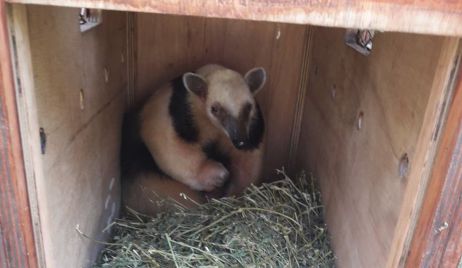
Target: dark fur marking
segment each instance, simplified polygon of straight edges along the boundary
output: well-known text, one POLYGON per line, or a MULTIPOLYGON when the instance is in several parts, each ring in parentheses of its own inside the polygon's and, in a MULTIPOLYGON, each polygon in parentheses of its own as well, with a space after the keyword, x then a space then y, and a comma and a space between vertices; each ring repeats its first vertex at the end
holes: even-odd
POLYGON ((264 121, 261 110, 258 104, 256 104, 256 115, 252 118, 251 119, 249 130, 249 141, 247 145, 242 149, 246 150, 250 150, 257 149, 261 143, 263 139, 264 131, 265 128, 264 121))
POLYGON ((242 108, 237 119, 233 118, 224 108, 218 107, 218 111, 215 116, 219 119, 221 123, 228 133, 233 143, 236 141, 244 140, 248 141, 244 143, 245 144, 237 149, 241 150, 251 150, 258 149, 263 139, 264 131, 264 120, 260 108, 258 104, 255 105, 256 113, 252 118, 249 118, 252 107, 251 103, 246 103, 242 108), (248 139, 245 139, 247 134, 247 124, 249 124, 248 135, 248 139))
POLYGON ((212 105, 212 113, 225 128, 226 128, 227 123, 232 119, 231 115, 229 113, 220 103, 217 102, 212 105))
POLYGON ((217 110, 218 111, 215 115, 215 116, 219 121, 224 128, 232 138, 235 138, 239 134, 237 122, 226 109, 221 106, 222 105, 217 104, 216 106, 218 107, 217 110))
POLYGON ((243 124, 247 123, 247 121, 249 117, 252 107, 252 104, 250 103, 246 103, 241 110, 239 114, 239 121, 243 123, 243 124))
MULTIPOLYGON (((247 127, 249 125, 250 119, 250 113, 252 109, 252 104, 248 103, 246 103, 242 108, 239 114, 238 119, 238 128, 240 133, 247 133, 248 130, 247 127)), ((250 128, 249 131, 250 132, 250 128)), ((249 134, 250 137, 250 133, 249 134)))
POLYGON ((188 101, 189 92, 185 87, 182 80, 181 76, 172 81, 172 94, 170 99, 169 108, 169 113, 175 130, 179 137, 189 143, 193 143, 198 141, 199 136, 199 132, 195 123, 191 109, 191 105, 188 101))
POLYGON ((140 127, 139 110, 137 109, 124 115, 122 130, 121 160, 121 173, 124 179, 129 179, 138 174, 145 172, 155 172, 161 175, 166 175, 159 167, 155 161, 147 147, 142 140, 140 133, 140 127))
POLYGON ((222 151, 220 149, 217 142, 215 141, 213 142, 209 142, 205 144, 202 148, 203 152, 205 153, 208 159, 211 159, 221 163, 222 164, 228 169, 229 169, 230 165, 230 156, 222 151))
MULTIPOLYGON (((202 148, 203 151, 206 155, 208 159, 211 159, 220 163, 230 172, 230 176, 227 178, 232 178, 232 172, 230 168, 231 162, 230 156, 222 151, 219 147, 217 141, 212 141, 214 142, 209 142, 205 144, 202 148)), ((231 180, 227 179, 223 185, 218 189, 214 190, 215 195, 214 198, 218 198, 222 197, 227 191, 225 190, 228 189, 230 185, 231 180)))

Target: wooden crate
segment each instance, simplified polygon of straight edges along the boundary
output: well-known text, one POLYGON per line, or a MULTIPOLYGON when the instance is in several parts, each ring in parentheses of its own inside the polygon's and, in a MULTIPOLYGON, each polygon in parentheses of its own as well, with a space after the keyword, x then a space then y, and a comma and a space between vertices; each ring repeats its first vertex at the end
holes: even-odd
POLYGON ((333 3, 326 1, 197 1, 9 0, 0 4, 2 23, 0 34, 0 123, 0 267, 85 267, 91 264, 101 246, 81 236, 79 232, 104 241, 108 234, 101 231, 108 222, 118 215, 120 203, 119 149, 122 114, 128 107, 145 99, 156 85, 178 74, 210 62, 221 63, 243 73, 253 66, 264 66, 268 72, 268 85, 258 96, 267 124, 264 166, 264 176, 270 178, 275 168, 286 166, 291 173, 303 169, 313 172, 319 178, 326 211, 326 217, 339 267, 455 267, 460 260, 462 249, 462 207, 460 203, 462 166, 461 96, 460 39, 462 35, 462 3, 451 1, 410 3, 406 1, 340 1, 333 3), (376 34, 372 54, 365 57, 344 44, 344 36, 347 27, 382 30, 376 34), (103 8, 103 23, 90 31, 81 33, 78 26, 78 7, 103 8))

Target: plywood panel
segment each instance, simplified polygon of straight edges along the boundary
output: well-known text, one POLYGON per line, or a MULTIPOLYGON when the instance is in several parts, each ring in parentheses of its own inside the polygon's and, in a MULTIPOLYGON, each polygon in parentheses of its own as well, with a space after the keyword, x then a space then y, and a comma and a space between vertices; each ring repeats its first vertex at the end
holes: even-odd
POLYGON ((29 205, 26 176, 24 170, 24 162, 20 137, 19 120, 17 110, 13 72, 13 66, 10 54, 12 52, 9 40, 9 33, 6 22, 6 6, 4 2, 0 2, 0 267, 30 267, 34 268, 38 266, 38 258, 35 248, 33 232, 33 224, 29 205))
POLYGON ((193 70, 206 63, 219 63, 243 73, 255 66, 264 66, 268 73, 268 82, 263 91, 259 93, 258 100, 262 108, 267 124, 266 138, 265 175, 269 176, 274 170, 288 164, 290 140, 300 77, 300 71, 304 46, 306 26, 283 24, 186 17, 146 14, 136 14, 136 87, 134 95, 137 102, 141 101, 153 91, 157 85, 166 81, 183 72, 193 70))
POLYGON ((9 22, 13 52, 12 57, 14 61, 16 97, 18 116, 20 124, 21 141, 24 160, 24 168, 27 180, 27 190, 32 221, 38 261, 38 267, 45 266, 44 247, 41 230, 41 225, 36 184, 36 180, 43 180, 41 176, 43 173, 40 149, 40 138, 37 134, 37 129, 39 129, 34 90, 35 89, 32 69, 31 52, 29 38, 29 33, 26 7, 23 5, 15 5, 10 9, 9 18, 9 22))
POLYGON ((453 86, 455 79, 456 67, 460 57, 457 53, 459 42, 459 38, 444 38, 437 64, 435 66, 434 78, 431 86, 431 90, 418 140, 417 141, 414 162, 409 173, 409 177, 402 202, 398 221, 394 233, 388 260, 387 267, 403 266, 408 254, 409 246, 416 224, 417 218, 421 209, 422 203, 428 183, 436 152, 440 138, 441 128, 444 124, 447 115, 449 104, 452 99, 453 86))
POLYGON ((453 73, 456 80, 454 97, 451 101, 447 120, 442 132, 441 141, 432 171, 431 178, 425 196, 416 230, 415 230, 411 248, 406 263, 406 267, 460 267, 462 263, 461 257, 462 249, 462 205, 461 201, 462 193, 462 163, 462 105, 462 69, 459 65, 459 70, 453 73))
POLYGON ((374 40, 374 48, 372 54, 366 57, 346 46, 343 40, 344 30, 317 28, 314 33, 309 86, 307 90, 298 158, 298 166, 312 170, 319 179, 326 208, 326 217, 330 229, 338 263, 342 267, 384 267, 387 261, 405 190, 408 183, 410 171, 401 176, 399 172, 399 163, 403 155, 408 154, 410 170, 416 165, 416 146, 426 111, 434 77, 441 51, 445 48, 443 38, 392 33, 378 34, 374 40), (361 127, 358 126, 358 117, 362 117, 361 127))
POLYGON ((119 12, 103 12, 103 24, 85 33, 79 32, 78 15, 79 10, 50 7, 28 6, 29 33, 35 86, 37 125, 44 129, 47 139, 45 151, 41 156, 43 173, 36 182, 47 267, 86 267, 95 259, 99 245, 80 235, 79 231, 97 239, 103 239, 108 233, 101 233, 109 219, 117 214, 119 202, 119 156, 120 130, 127 83, 126 44, 126 14, 119 12))
POLYGON ((388 31, 398 31, 447 35, 462 35, 462 5, 460 1, 448 0, 441 1, 427 0, 414 1, 406 0, 341 0, 337 1, 321 0, 317 1, 309 0, 298 0, 294 1, 282 0, 228 0, 214 1, 192 0, 146 1, 136 0, 7 0, 7 2, 18 3, 58 5, 66 6, 99 8, 168 14, 188 15, 214 17, 243 19, 252 20, 307 24, 325 26, 359 28, 369 28, 388 31))

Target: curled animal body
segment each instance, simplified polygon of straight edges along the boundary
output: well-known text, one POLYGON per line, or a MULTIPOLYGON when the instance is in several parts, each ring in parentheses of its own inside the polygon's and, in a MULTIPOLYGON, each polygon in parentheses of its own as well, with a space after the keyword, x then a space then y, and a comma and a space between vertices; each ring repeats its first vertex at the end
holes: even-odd
POLYGON ((199 203, 206 202, 205 196, 200 192, 193 190, 188 186, 176 180, 172 179, 167 175, 158 167, 151 154, 142 140, 140 135, 140 127, 139 114, 138 109, 125 114, 122 130, 121 164, 122 182, 122 200, 124 207, 128 207, 140 213, 147 215, 153 215, 170 208, 172 202, 164 202, 168 199, 177 203, 185 207, 192 207, 199 203))
POLYGON ((205 196, 219 197, 239 194, 249 185, 256 182, 259 177, 262 161, 264 129, 264 119, 254 96, 266 83, 266 74, 263 68, 253 68, 243 76, 237 72, 216 64, 209 64, 193 72, 188 72, 159 88, 154 93, 137 112, 133 113, 134 118, 126 119, 132 122, 123 133, 125 143, 131 145, 122 147, 122 158, 123 176, 129 177, 129 185, 124 186, 124 200, 136 200, 137 188, 145 188, 157 192, 160 197, 167 196, 175 198, 182 192, 198 202, 203 202, 205 196), (136 183, 144 187, 135 187, 136 183))

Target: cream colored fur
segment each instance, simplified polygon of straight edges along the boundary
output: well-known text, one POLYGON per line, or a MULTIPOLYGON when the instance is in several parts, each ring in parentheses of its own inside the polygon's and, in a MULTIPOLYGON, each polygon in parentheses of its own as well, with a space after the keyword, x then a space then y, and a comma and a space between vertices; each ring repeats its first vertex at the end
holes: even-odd
MULTIPOLYGON (((199 132, 199 142, 191 144, 184 141, 177 134, 172 124, 168 108, 172 92, 172 88, 168 85, 162 87, 153 94, 143 109, 141 115, 141 136, 161 169, 171 177, 198 191, 211 191, 221 186, 228 175, 228 171, 221 163, 208 159, 202 150, 202 146, 211 141, 218 141, 221 148, 231 156, 231 170, 232 176, 228 195, 238 194, 259 177, 262 159, 262 150, 258 149, 250 152, 237 150, 232 144, 219 124, 211 119, 209 114, 210 106, 214 101, 218 101, 237 116, 242 105, 246 102, 255 103, 254 97, 249 91, 242 76, 236 72, 217 65, 206 65, 196 72, 205 78, 208 83, 208 94, 205 102, 193 93, 189 94, 195 121, 199 132)), ((161 184, 152 184, 157 187, 161 184)))

